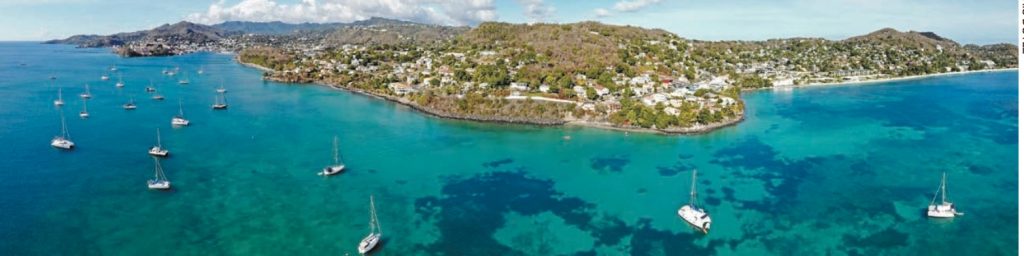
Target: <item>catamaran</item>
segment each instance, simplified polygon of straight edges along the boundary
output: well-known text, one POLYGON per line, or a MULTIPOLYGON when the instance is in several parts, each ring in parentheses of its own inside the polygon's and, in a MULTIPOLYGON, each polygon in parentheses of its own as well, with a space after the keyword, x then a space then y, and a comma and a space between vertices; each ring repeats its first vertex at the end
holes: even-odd
POLYGON ((54 137, 51 141, 51 146, 62 149, 72 149, 75 144, 70 140, 70 136, 68 130, 66 126, 66 122, 64 116, 63 111, 60 112, 61 122, 61 134, 54 137))
POLYGON ((711 223, 711 219, 704 209, 700 208, 696 205, 697 200, 696 195, 696 183, 697 171, 694 169, 692 176, 692 182, 691 186, 690 199, 689 203, 681 207, 676 213, 691 225, 706 234, 709 231, 711 223))
POLYGON ((169 181, 166 177, 164 173, 160 164, 160 160, 156 157, 153 157, 155 165, 155 175, 154 179, 148 180, 147 183, 149 189, 164 190, 169 189, 171 185, 169 181))
POLYGON ((942 179, 940 185, 927 209, 927 216, 937 218, 952 218, 958 216, 963 215, 963 213, 957 211, 954 204, 947 201, 946 194, 946 174, 947 173, 943 172, 942 179), (936 204, 936 200, 941 192, 941 204, 936 204))
POLYGON ((126 110, 135 110, 137 107, 135 103, 134 102, 134 97, 130 97, 130 101, 122 106, 126 110))
POLYGON ((212 106, 213 109, 224 110, 222 109, 227 109, 228 105, 226 102, 226 97, 224 97, 224 93, 218 93, 218 94, 215 98, 215 102, 212 106), (223 97, 223 102, 222 100, 223 97))
POLYGON ((92 97, 89 89, 89 85, 87 84, 85 84, 85 91, 79 95, 81 98, 88 99, 92 97))
POLYGON ((83 106, 83 110, 79 114, 81 118, 85 119, 89 117, 89 114, 87 110, 87 100, 83 100, 82 102, 83 106))
POLYGON ((362 239, 359 245, 358 250, 359 254, 364 254, 372 250, 376 247, 380 240, 382 236, 382 232, 377 217, 374 204, 373 196, 371 194, 370 199, 370 213, 371 217, 370 222, 370 233, 366 237, 362 239))
POLYGON ((186 120, 183 113, 182 103, 180 99, 179 100, 179 114, 173 117, 171 121, 172 126, 188 126, 190 122, 187 118, 186 120))
POLYGON ((59 107, 64 105, 64 101, 62 97, 62 88, 58 88, 58 99, 54 100, 54 105, 59 107))
POLYGON ((117 83, 114 85, 119 88, 126 86, 125 85, 125 83, 123 81, 123 75, 121 74, 119 74, 119 79, 117 83))
POLYGON ((335 135, 333 142, 334 164, 330 166, 325 167, 318 175, 323 176, 327 176, 337 174, 343 171, 346 166, 340 162, 338 146, 338 139, 335 135))
POLYGON ((159 127, 157 130, 157 145, 154 146, 149 149, 148 153, 153 156, 157 156, 164 157, 168 156, 169 152, 169 151, 163 148, 162 147, 160 136, 159 127))

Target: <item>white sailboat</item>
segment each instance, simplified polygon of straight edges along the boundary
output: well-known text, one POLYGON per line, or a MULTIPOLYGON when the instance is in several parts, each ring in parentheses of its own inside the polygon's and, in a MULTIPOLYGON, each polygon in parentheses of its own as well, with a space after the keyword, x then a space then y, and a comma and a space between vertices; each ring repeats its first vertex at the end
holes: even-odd
POLYGON ((51 146, 61 149, 72 149, 75 144, 70 140, 70 136, 68 130, 66 126, 66 123, 63 112, 62 110, 60 115, 61 119, 61 134, 54 137, 51 141, 51 146))
POLYGON ((117 69, 116 65, 111 65, 110 70, 111 72, 115 72, 118 71, 118 67, 117 69))
POLYGON ((164 173, 160 164, 160 160, 156 157, 153 157, 155 165, 155 175, 154 179, 148 180, 147 185, 149 189, 164 190, 169 189, 171 185, 169 181, 166 177, 164 173))
POLYGON ((328 176, 340 173, 345 169, 345 165, 340 162, 338 146, 338 139, 335 135, 333 142, 333 148, 334 164, 330 166, 325 167, 318 175, 323 176, 328 176))
POLYGON ((154 146, 149 149, 148 153, 153 156, 165 157, 169 155, 169 151, 163 148, 162 147, 160 135, 159 128, 157 130, 157 145, 154 146))
POLYGON ((152 80, 150 80, 149 87, 148 85, 145 89, 146 92, 151 93, 156 91, 156 89, 154 85, 152 80))
POLYGON ((109 80, 109 76, 106 74, 103 75, 99 78, 104 81, 105 81, 109 80))
POLYGON ((215 102, 212 106, 213 109, 224 110, 222 109, 227 109, 228 105, 226 102, 226 97, 224 97, 224 93, 218 93, 218 94, 215 98, 215 102))
POLYGON ((374 204, 373 196, 371 194, 370 199, 370 213, 371 217, 370 222, 370 233, 366 237, 362 239, 359 245, 358 250, 359 254, 364 254, 368 252, 373 250, 378 244, 382 236, 382 232, 377 217, 374 204))
POLYGON ((201 75, 202 74, 204 73, 204 70, 202 66, 200 66, 200 67, 197 71, 197 73, 201 75))
POLYGON ((125 83, 123 81, 123 75, 121 74, 119 74, 119 79, 117 83, 114 85, 119 88, 126 86, 125 85, 125 83))
MULTIPOLYGON (((163 100, 165 99, 164 96, 157 92, 155 91, 157 91, 156 87, 151 87, 153 88, 151 92, 153 93, 153 96, 150 97, 154 100, 163 100)), ((148 88, 147 89, 148 91, 148 88)))
POLYGON ((696 182, 697 172, 695 169, 693 172, 690 197, 689 203, 681 207, 676 213, 688 223, 706 234, 709 231, 711 223, 711 219, 704 209, 700 208, 696 205, 697 198, 696 197, 696 182))
POLYGON ((227 91, 224 87, 222 83, 218 89, 216 89, 217 94, 218 93, 225 93, 227 91))
POLYGON ((182 85, 188 84, 191 82, 188 79, 187 72, 182 79, 179 79, 178 83, 182 85))
POLYGON ((942 178, 940 186, 932 200, 927 209, 927 216, 937 218, 952 218, 958 216, 963 215, 963 213, 957 211, 954 204, 947 201, 946 194, 946 174, 947 173, 943 172, 942 178), (937 205, 935 201, 941 192, 941 202, 937 205))
POLYGON ((89 117, 89 114, 87 110, 87 100, 83 100, 82 102, 83 106, 83 110, 79 114, 81 118, 85 119, 89 117))
POLYGON ((126 110, 135 110, 137 107, 135 103, 134 102, 134 97, 130 97, 130 101, 122 106, 126 110))
POLYGON ((79 95, 80 97, 84 99, 88 99, 92 97, 89 89, 89 85, 87 84, 85 84, 85 91, 79 95))
POLYGON ((182 103, 180 99, 179 100, 179 114, 173 117, 172 118, 171 122, 172 126, 188 126, 190 122, 189 120, 185 118, 183 112, 182 103))
POLYGON ((54 100, 54 105, 59 107, 64 105, 64 101, 62 97, 62 88, 58 88, 58 99, 54 100))

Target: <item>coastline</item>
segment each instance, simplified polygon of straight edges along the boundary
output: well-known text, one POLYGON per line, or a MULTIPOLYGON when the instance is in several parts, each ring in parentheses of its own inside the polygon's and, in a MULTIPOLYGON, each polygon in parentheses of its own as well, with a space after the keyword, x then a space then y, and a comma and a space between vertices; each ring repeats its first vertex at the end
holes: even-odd
POLYGON ((860 85, 882 83, 902 81, 922 79, 945 76, 962 75, 985 73, 1000 72, 1019 71, 1019 68, 999 68, 997 69, 991 69, 967 71, 949 72, 919 75, 900 77, 895 77, 856 81, 850 81, 826 83, 813 83, 801 85, 797 85, 760 88, 751 90, 782 89, 809 87, 839 86, 846 85, 860 85))

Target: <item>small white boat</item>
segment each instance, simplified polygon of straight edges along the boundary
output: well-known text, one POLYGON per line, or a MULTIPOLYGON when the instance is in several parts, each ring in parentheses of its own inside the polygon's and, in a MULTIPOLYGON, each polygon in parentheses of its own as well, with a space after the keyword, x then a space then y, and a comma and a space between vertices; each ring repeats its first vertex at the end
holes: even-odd
POLYGON ((219 110, 223 110, 228 108, 228 104, 226 102, 226 98, 223 93, 218 93, 218 96, 215 96, 215 102, 212 106, 213 109, 219 110))
POLYGON ((58 106, 63 106, 65 103, 62 97, 62 88, 58 88, 58 99, 54 100, 54 105, 60 107, 58 106))
POLYGON ((173 116, 171 122, 172 126, 188 126, 190 122, 189 120, 184 117, 182 105, 181 100, 179 100, 179 115, 173 116))
POLYGON ((83 109, 79 114, 80 117, 84 119, 86 119, 90 116, 87 110, 87 101, 85 100, 82 101, 83 105, 83 109))
POLYGON ((101 76, 100 79, 104 81, 105 81, 109 80, 109 76, 105 74, 101 76))
POLYGON ((114 85, 119 88, 126 86, 125 85, 125 83, 123 81, 123 75, 120 75, 119 73, 119 78, 118 82, 114 85))
POLYGON ((66 126, 65 118, 62 110, 60 115, 61 119, 61 123, 62 127, 60 135, 54 137, 51 141, 51 146, 56 147, 54 148, 64 149, 68 150, 73 148, 75 144, 70 140, 70 136, 66 126))
POLYGON ((159 94, 154 94, 151 98, 154 100, 164 100, 165 98, 165 97, 159 94))
POLYGON ((134 98, 132 97, 130 97, 130 101, 127 103, 122 105, 125 110, 135 110, 137 107, 135 103, 134 102, 134 98))
POLYGON ((111 73, 112 72, 114 72, 118 71, 118 67, 117 69, 116 65, 112 65, 110 68, 111 73))
POLYGON ((322 171, 317 174, 323 176, 328 176, 340 173, 345 169, 345 165, 340 162, 338 146, 338 139, 335 135, 333 142, 333 148, 334 164, 330 166, 325 167, 322 171))
POLYGON ((371 194, 370 199, 370 212, 371 216, 370 223, 370 233, 365 237, 361 241, 358 247, 358 252, 361 254, 365 254, 371 251, 376 248, 382 237, 382 233, 375 209, 373 197, 371 194))
POLYGON ((677 212, 678 215, 691 225, 706 234, 709 231, 711 223, 711 219, 704 209, 700 208, 696 205, 697 200, 696 195, 696 182, 697 172, 695 169, 693 172, 690 197, 690 202, 680 208, 677 212))
POLYGON ((204 70, 202 66, 199 66, 201 67, 197 70, 197 74, 204 74, 204 70))
POLYGON ((165 190, 170 189, 171 185, 169 181, 166 177, 164 173, 160 164, 160 160, 156 157, 153 157, 155 164, 155 175, 154 179, 148 180, 147 185, 149 189, 160 190, 165 190))
POLYGON ((187 75, 186 75, 181 79, 179 79, 178 84, 185 85, 190 83, 190 82, 187 75))
POLYGON ((87 84, 85 84, 85 91, 79 95, 80 97, 84 99, 88 99, 92 97, 89 89, 89 85, 87 84))
POLYGON ((222 83, 218 89, 216 89, 217 94, 218 93, 225 93, 227 91, 224 87, 222 83))
POLYGON ((946 174, 947 173, 943 172, 942 178, 939 189, 937 191, 927 209, 927 216, 935 218, 951 218, 963 215, 963 213, 957 211, 954 204, 947 201, 946 194, 946 174), (941 192, 941 202, 937 205, 935 201, 941 192))
POLYGON ((154 146, 149 149, 148 153, 153 156, 165 157, 169 155, 169 151, 166 149, 162 148, 159 129, 158 127, 157 132, 157 145, 154 146))

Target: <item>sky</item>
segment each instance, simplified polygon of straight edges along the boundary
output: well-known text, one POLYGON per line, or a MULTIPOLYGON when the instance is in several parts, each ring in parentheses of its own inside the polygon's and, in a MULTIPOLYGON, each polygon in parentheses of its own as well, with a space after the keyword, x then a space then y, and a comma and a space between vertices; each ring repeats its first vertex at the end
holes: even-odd
POLYGON ((603 0, 580 1, 558 0, 199 0, 134 1, 125 0, 0 0, 0 41, 35 41, 62 38, 77 34, 108 34, 146 29, 183 20, 206 24, 213 24, 225 21, 344 22, 363 20, 374 16, 435 24, 473 26, 485 21, 497 21, 517 23, 567 23, 590 20, 612 24, 664 29, 686 38, 705 40, 758 40, 794 37, 821 37, 831 39, 842 39, 889 27, 904 31, 930 31, 962 43, 986 44, 1016 42, 1016 2, 1004 0, 684 0, 603 0))

